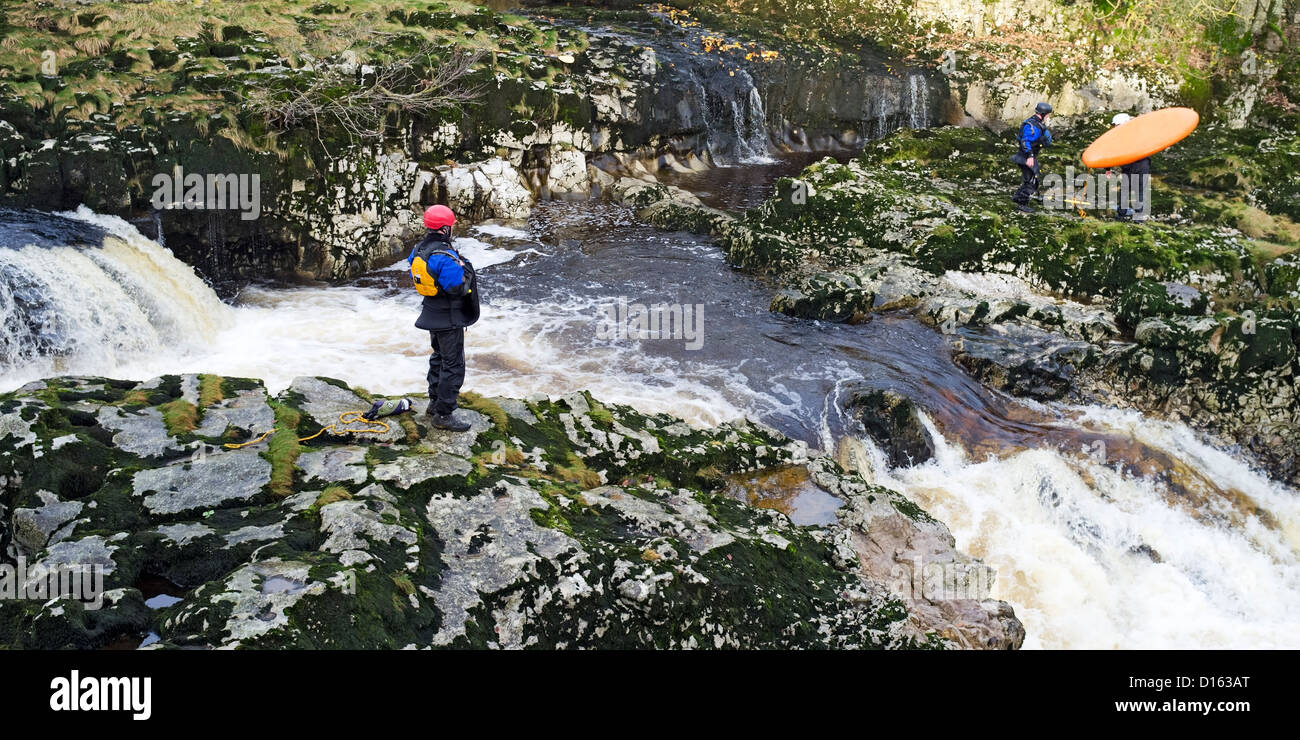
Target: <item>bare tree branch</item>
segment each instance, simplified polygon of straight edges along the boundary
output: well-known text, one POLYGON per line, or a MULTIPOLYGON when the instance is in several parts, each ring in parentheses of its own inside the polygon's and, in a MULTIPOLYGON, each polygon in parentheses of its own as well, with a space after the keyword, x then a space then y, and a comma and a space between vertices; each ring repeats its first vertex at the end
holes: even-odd
POLYGON ((257 87, 247 92, 246 101, 251 110, 263 116, 269 125, 280 130, 312 125, 320 139, 326 128, 338 126, 353 140, 379 140, 383 138, 389 113, 404 113, 417 116, 431 116, 447 109, 475 102, 482 94, 483 86, 465 84, 482 52, 455 49, 443 59, 431 45, 425 45, 407 57, 369 67, 350 62, 321 65, 297 78, 284 88, 257 87), (307 79, 305 87, 293 84, 307 79))

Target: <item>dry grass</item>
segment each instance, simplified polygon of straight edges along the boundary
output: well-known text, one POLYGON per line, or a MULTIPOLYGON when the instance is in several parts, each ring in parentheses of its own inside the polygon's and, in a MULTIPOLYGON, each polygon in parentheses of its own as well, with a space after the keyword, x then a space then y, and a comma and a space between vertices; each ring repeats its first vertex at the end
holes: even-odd
POLYGON ((318 497, 312 506, 312 510, 317 511, 326 506, 337 501, 350 500, 353 498, 351 493, 344 487, 335 485, 325 488, 318 497))
POLYGON ((303 87, 255 87, 246 91, 245 102, 247 108, 263 116, 270 125, 281 130, 302 127, 314 128, 321 139, 325 128, 339 127, 355 140, 378 140, 383 138, 391 114, 397 112, 428 116, 472 102, 481 94, 483 88, 463 83, 479 59, 479 53, 455 49, 445 56, 432 45, 426 45, 410 55, 376 67, 373 78, 360 83, 351 69, 334 66, 319 68, 303 87))
POLYGON ((301 419, 301 413, 288 406, 276 405, 274 410, 275 414, 275 431, 270 440, 265 455, 272 464, 271 479, 269 485, 270 492, 278 498, 285 498, 293 493, 294 480, 296 468, 296 460, 301 453, 302 447, 298 440, 297 428, 301 419))
POLYGON ((200 408, 205 408, 224 399, 223 390, 223 378, 218 375, 202 374, 198 376, 199 387, 198 391, 200 408))
POLYGON ((169 434, 178 437, 185 434, 192 433, 197 426, 198 420, 198 410, 195 405, 183 399, 176 399, 160 406, 164 424, 169 434))
POLYGON ((598 473, 587 468, 584 461, 573 454, 569 453, 566 466, 555 465, 555 471, 563 480, 577 484, 586 490, 602 486, 602 480, 598 473))

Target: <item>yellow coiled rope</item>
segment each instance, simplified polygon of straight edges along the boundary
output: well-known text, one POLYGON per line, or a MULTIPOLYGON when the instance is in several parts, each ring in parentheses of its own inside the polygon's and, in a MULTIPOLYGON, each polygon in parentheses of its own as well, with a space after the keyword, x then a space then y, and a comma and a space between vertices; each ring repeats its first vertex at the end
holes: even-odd
MULTIPOLYGON (((297 442, 305 442, 316 438, 332 430, 337 434, 383 434, 388 432, 391 427, 387 422, 379 420, 370 420, 362 418, 363 412, 355 411, 347 411, 339 415, 339 421, 335 424, 328 425, 316 433, 307 437, 299 438, 297 442), (370 428, 340 429, 338 425, 346 425, 355 423, 370 425, 370 428)), ((242 443, 228 443, 223 446, 229 449, 237 449, 256 444, 271 436, 276 430, 272 428, 255 439, 242 443)))

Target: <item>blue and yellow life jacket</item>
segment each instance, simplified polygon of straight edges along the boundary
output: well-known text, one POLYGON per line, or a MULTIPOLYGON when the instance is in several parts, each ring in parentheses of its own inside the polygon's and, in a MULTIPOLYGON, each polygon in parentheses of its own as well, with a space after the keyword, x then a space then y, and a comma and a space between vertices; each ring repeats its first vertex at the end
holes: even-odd
POLYGON ((429 264, 436 255, 443 255, 454 261, 461 269, 464 275, 463 279, 464 291, 461 295, 471 295, 475 286, 476 275, 471 263, 449 247, 445 242, 427 239, 417 245, 410 258, 410 271, 416 291, 423 296, 437 296, 442 288, 439 284, 435 274, 430 272, 429 264))

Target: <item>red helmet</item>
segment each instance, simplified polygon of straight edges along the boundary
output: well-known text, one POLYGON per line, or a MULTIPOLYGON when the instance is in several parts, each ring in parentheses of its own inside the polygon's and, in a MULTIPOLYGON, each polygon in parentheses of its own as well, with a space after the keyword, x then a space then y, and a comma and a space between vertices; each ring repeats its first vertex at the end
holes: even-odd
POLYGON ((455 216, 451 209, 444 205, 432 205, 425 210, 424 217, 424 223, 427 228, 436 230, 445 226, 453 226, 456 221, 455 216))

